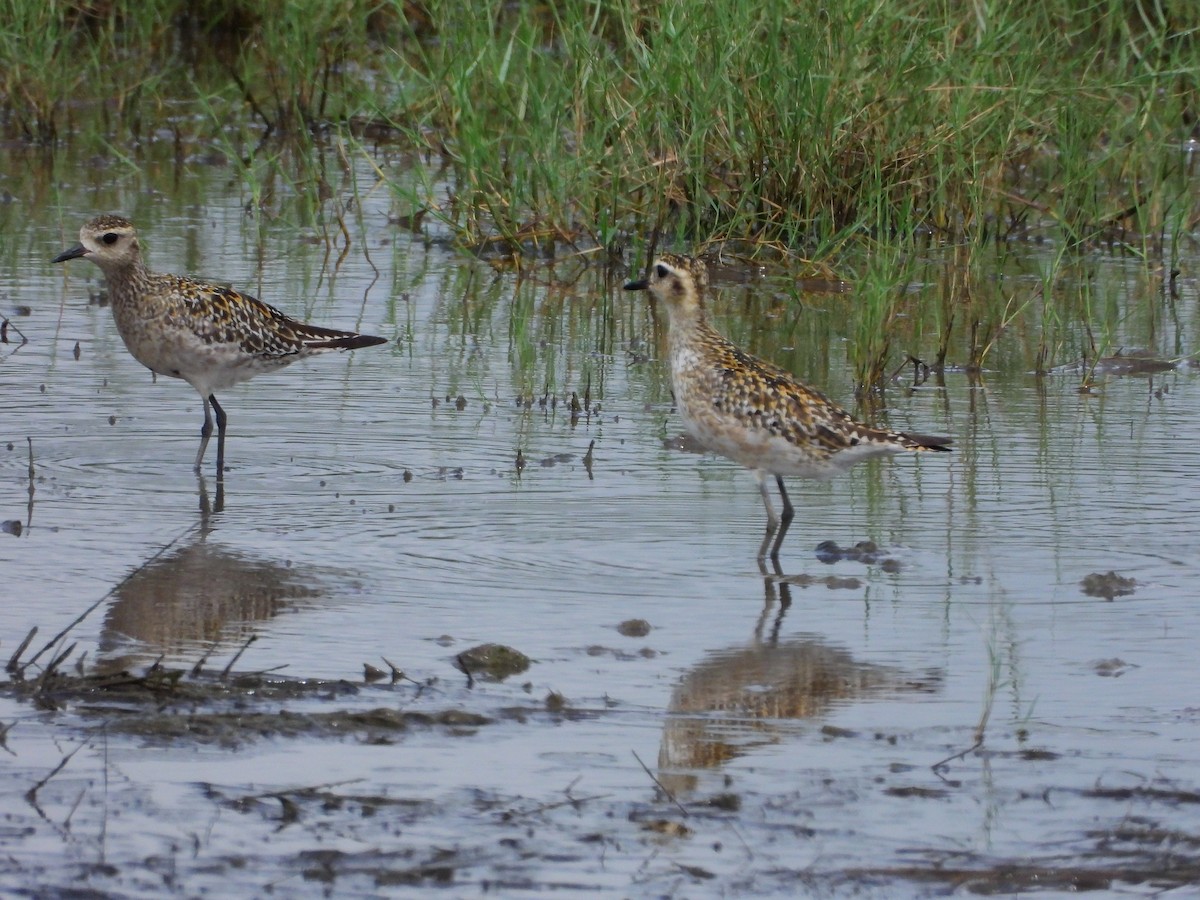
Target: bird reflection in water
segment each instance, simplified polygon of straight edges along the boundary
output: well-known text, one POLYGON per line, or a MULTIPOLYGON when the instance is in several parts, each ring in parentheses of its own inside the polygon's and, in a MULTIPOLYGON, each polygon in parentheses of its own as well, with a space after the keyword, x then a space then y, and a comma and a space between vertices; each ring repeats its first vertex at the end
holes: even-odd
MULTIPOLYGON (((112 591, 99 642, 100 669, 109 671, 131 667, 160 657, 211 651, 217 645, 225 643, 231 650, 242 645, 262 624, 290 608, 314 603, 324 594, 314 573, 284 563, 253 557, 209 538, 210 529, 203 502, 208 498, 201 479, 202 525, 184 546, 173 546, 149 560, 112 591)), ((223 500, 220 489, 209 513, 218 511, 223 500)))
POLYGON ((197 474, 199 501, 199 508, 201 516, 201 529, 206 532, 210 526, 210 516, 223 511, 225 502, 225 486, 223 478, 217 480, 215 497, 210 501, 205 478, 202 474, 197 474))
POLYGON ((675 795, 696 790, 699 775, 687 770, 716 768, 759 747, 776 744, 796 733, 795 720, 816 719, 838 706, 865 699, 894 696, 906 693, 929 694, 941 689, 941 673, 935 670, 910 674, 897 668, 856 661, 849 652, 812 634, 779 639, 780 625, 791 603, 790 586, 780 575, 777 564, 774 574, 763 569, 766 601, 750 644, 715 651, 685 674, 671 697, 658 760, 660 784, 675 795), (773 622, 770 614, 779 605, 773 622))

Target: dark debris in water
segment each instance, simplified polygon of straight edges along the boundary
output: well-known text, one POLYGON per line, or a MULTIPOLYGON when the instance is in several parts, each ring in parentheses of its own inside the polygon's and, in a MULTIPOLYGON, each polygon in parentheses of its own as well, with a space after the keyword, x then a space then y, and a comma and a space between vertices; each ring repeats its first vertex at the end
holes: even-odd
POLYGON ((1131 669, 1139 667, 1134 664, 1129 663, 1117 657, 1096 661, 1091 665, 1096 674, 1102 677, 1119 677, 1131 669))
POLYGON ((197 675, 154 665, 142 676, 124 671, 105 674, 72 674, 59 670, 31 680, 16 679, 0 685, 0 691, 45 709, 67 709, 86 718, 99 717, 109 733, 127 734, 154 742, 186 742, 234 747, 253 740, 274 737, 356 738, 369 743, 388 743, 410 728, 441 727, 451 733, 469 733, 493 721, 487 716, 454 708, 432 711, 403 710, 385 706, 368 709, 321 709, 300 712, 286 709, 284 705, 310 701, 315 704, 328 704, 360 696, 363 690, 389 690, 364 688, 344 680, 296 679, 260 674, 230 675, 197 675))
POLYGON ((1068 375, 1073 376, 1087 373, 1092 376, 1147 376, 1180 369, 1187 364, 1175 360, 1159 358, 1149 349, 1138 348, 1127 350, 1121 349, 1114 355, 1090 360, 1086 358, 1054 367, 1049 371, 1049 375, 1068 375))
POLYGON ((1127 351, 1120 351, 1115 355, 1095 360, 1093 373, 1107 375, 1150 375, 1174 370, 1179 367, 1175 361, 1158 358, 1149 350, 1140 348, 1127 351))
MULTIPOLYGON (((237 747, 251 740, 267 738, 330 738, 353 737, 365 743, 380 744, 392 743, 403 733, 414 727, 442 727, 453 733, 466 734, 492 722, 489 717, 454 709, 431 713, 399 710, 387 706, 369 710, 335 710, 327 712, 293 712, 285 709, 250 712, 244 710, 164 715, 160 712, 143 712, 124 717, 112 716, 107 725, 109 733, 124 733, 149 740, 166 742, 185 741, 201 744, 237 747)), ((94 711, 112 715, 111 707, 94 711)))
POLYGON ((1092 573, 1084 577, 1080 582, 1081 590, 1085 595, 1112 600, 1116 597, 1133 594, 1137 586, 1136 580, 1129 577, 1122 576, 1111 570, 1106 573, 1092 573))
POLYGON ((818 544, 815 551, 816 558, 823 563, 832 565, 842 560, 861 563, 865 565, 879 565, 885 572, 894 573, 900 571, 900 562, 872 541, 868 540, 857 542, 853 547, 843 548, 830 539, 818 544))
POLYGON ((840 577, 831 575, 823 576, 815 576, 802 573, 777 579, 782 583, 792 586, 803 588, 822 585, 832 590, 846 589, 853 590, 863 587, 860 579, 852 577, 840 577))

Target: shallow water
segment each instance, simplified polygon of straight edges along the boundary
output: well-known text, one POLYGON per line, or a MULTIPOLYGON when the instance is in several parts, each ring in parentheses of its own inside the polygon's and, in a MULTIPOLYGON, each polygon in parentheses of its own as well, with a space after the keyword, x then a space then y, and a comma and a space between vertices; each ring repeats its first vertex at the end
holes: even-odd
MULTIPOLYGON (((754 560, 764 518, 752 477, 729 462, 664 447, 677 433, 645 298, 622 293, 619 278, 571 261, 524 278, 388 227, 386 197, 369 196, 340 267, 308 230, 253 221, 214 176, 203 206, 163 196, 151 203, 131 183, 98 197, 66 187, 60 211, 8 233, 1 311, 29 343, 0 345, 0 501, 4 655, 36 624, 35 649, 93 605, 97 608, 69 633, 89 670, 228 663, 253 635, 235 669, 362 684, 362 664, 399 666, 407 680, 267 706, 311 715, 325 709, 471 710, 493 719, 481 727, 249 738, 229 744, 138 736, 77 703, 52 712, 7 698, 0 703, 10 757, 4 786, 5 891, 62 890, 82 883, 123 895, 217 891, 361 894, 449 883, 456 893, 538 893, 553 887, 617 893, 843 893, 896 895, 973 889, 1154 888, 1150 873, 1196 864, 1199 837, 1196 584, 1200 523, 1191 485, 1200 468, 1197 376, 1186 367, 1147 377, 1104 377, 1091 395, 1068 373, 1040 379, 1015 368, 887 392, 890 426, 955 436, 955 454, 868 464, 832 484, 790 484, 799 514, 784 546, 781 572, 764 575, 754 560), (107 309, 87 301, 99 274, 87 264, 48 265, 100 202, 135 216, 156 267, 226 280, 312 322, 388 336, 395 344, 305 362, 222 395, 230 423, 223 510, 212 512, 216 484, 192 476, 201 401, 184 383, 152 378, 126 355, 107 309), (535 660, 524 675, 468 684, 454 656, 483 641, 510 645, 535 660), (868 539, 892 562, 819 561, 816 544, 868 539), (1132 593, 1107 599, 1083 592, 1083 578, 1112 570, 1137 582, 1132 593), (573 421, 567 404, 573 391, 600 408, 573 421), (633 618, 650 623, 645 637, 623 637, 616 626, 633 618), (80 748, 31 798, 25 792, 80 748)), ((768 284, 717 277, 720 326, 848 399, 851 381, 833 324, 816 347, 769 323, 782 314, 768 284)), ((1126 339, 1169 356, 1195 348, 1198 265, 1186 258, 1174 313, 1151 327, 1130 317, 1126 339)), ((1128 261, 1097 255, 1086 268, 1123 297, 1144 289, 1128 261)), ((804 295, 805 315, 819 319, 832 298, 804 295)), ((1038 272, 1034 251, 1017 267, 1038 272)))

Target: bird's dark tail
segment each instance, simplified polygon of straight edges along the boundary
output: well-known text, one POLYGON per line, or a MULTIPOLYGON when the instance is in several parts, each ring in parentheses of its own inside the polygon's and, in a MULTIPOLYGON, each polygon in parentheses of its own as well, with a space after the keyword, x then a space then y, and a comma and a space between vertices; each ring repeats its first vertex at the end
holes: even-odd
POLYGON ((349 334, 344 337, 327 341, 322 345, 335 349, 352 350, 387 343, 388 339, 383 337, 358 334, 349 334))
POLYGON ((297 330, 300 337, 308 348, 316 350, 325 349, 331 349, 352 350, 387 343, 387 338, 343 331, 306 324, 297 330))

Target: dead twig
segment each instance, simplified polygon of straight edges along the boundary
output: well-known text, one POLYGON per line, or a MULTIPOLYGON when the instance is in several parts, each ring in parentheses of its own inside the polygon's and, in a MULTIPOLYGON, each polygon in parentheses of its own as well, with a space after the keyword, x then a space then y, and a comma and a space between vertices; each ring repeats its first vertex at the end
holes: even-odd
POLYGON ((970 746, 965 749, 931 765, 931 769, 937 774, 939 778, 943 778, 941 771, 948 763, 958 759, 964 758, 969 754, 982 747, 983 743, 982 736, 970 746))
POLYGON ((62 758, 58 764, 47 775, 28 790, 24 796, 31 806, 38 808, 36 800, 38 791, 63 769, 73 757, 77 753, 86 746, 86 742, 82 742, 62 758))
POLYGON ((0 343, 6 344, 10 343, 9 334, 10 331, 15 332, 20 338, 20 343, 15 346, 12 352, 15 352, 28 343, 28 340, 18 327, 14 324, 6 317, 0 317, 0 343))
POLYGON ((219 641, 214 640, 210 646, 192 668, 190 674, 194 677, 199 676, 204 666, 212 654, 216 650, 219 645, 219 641))
POLYGON ((258 639, 258 635, 251 635, 230 661, 222 672, 220 677, 222 681, 228 677, 233 667, 248 647, 258 639))
POLYGON ((656 777, 640 758, 635 751, 631 751, 634 757, 645 772, 656 785, 670 801, 674 805, 680 810, 684 817, 690 816, 687 809, 678 801, 670 790, 664 786, 660 780, 656 777))
POLYGON ((18 662, 21 655, 28 647, 38 630, 38 626, 34 625, 30 631, 11 656, 6 666, 6 671, 13 673, 17 671, 18 667, 18 662))

